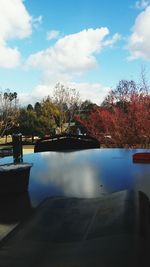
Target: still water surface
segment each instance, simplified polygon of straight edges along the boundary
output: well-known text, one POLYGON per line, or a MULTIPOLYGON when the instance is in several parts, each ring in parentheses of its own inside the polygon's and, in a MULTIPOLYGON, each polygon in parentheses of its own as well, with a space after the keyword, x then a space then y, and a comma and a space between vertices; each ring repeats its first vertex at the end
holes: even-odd
MULTIPOLYGON (((150 151, 150 150, 136 149, 90 149, 92 150, 87 150, 72 152, 47 152, 24 155, 24 162, 34 163, 30 173, 29 185, 28 192, 23 195, 14 195, 0 196, 0 240, 19 222, 24 220, 28 215, 32 213, 37 206, 47 197, 60 196, 85 198, 102 197, 109 193, 127 189, 144 191, 150 199, 150 164, 136 164, 132 162, 132 155, 137 152, 150 151)), ((0 160, 0 164, 9 163, 13 161, 12 157, 7 157, 0 160)))
MULTIPOLYGON (((132 155, 137 152, 142 151, 150 151, 150 150, 130 149, 93 149, 91 150, 87 150, 71 152, 47 152, 24 155, 24 162, 34 163, 30 173, 29 190, 29 195, 32 206, 37 206, 44 198, 54 196, 81 197, 99 197, 109 193, 126 189, 139 189, 145 191, 150 198, 150 164, 136 164, 132 162, 132 155)), ((13 158, 5 158, 3 162, 10 162, 13 158)))

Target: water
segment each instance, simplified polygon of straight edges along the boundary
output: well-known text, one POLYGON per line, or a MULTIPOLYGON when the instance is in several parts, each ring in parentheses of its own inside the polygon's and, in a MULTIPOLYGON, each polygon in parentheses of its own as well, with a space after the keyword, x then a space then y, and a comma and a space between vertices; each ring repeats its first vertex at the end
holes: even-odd
MULTIPOLYGON (((90 149, 92 150, 87 150, 72 152, 48 152, 32 154, 24 154, 24 162, 33 163, 33 167, 31 168, 28 191, 26 194, 18 195, 14 195, 0 196, 0 240, 17 225, 20 221, 24 221, 45 198, 50 197, 59 196, 83 198, 87 198, 102 197, 110 193, 122 190, 142 190, 150 199, 150 164, 136 164, 132 162, 132 155, 137 152, 148 151, 143 149, 139 150, 131 149, 90 149)), ((0 164, 13 162, 12 157, 7 157, 0 160, 0 164)))
MULTIPOLYGON (((149 150, 140 149, 93 149, 91 150, 87 150, 72 152, 47 152, 24 155, 24 162, 34 163, 30 173, 29 190, 29 197, 31 202, 31 206, 35 207, 47 197, 59 196, 74 197, 85 197, 90 198, 97 197, 101 197, 109 193, 127 189, 143 190, 150 198, 150 164, 136 164, 132 162, 132 155, 137 152, 149 150)), ((10 162, 13 158, 9 157, 1 160, 2 163, 10 162)))
MULTIPOLYGON (((45 198, 49 197, 60 196, 86 198, 102 197, 110 193, 122 190, 142 190, 150 199, 150 164, 136 164, 132 162, 132 155, 137 152, 148 151, 150 152, 150 150, 138 149, 90 149, 92 150, 87 150, 63 153, 64 152, 48 152, 32 154, 24 154, 24 162, 33 163, 33 167, 31 168, 28 191, 26 194, 18 195, 12 195, 0 196, 0 240, 8 234, 19 222, 24 221, 45 198)), ((0 160, 0 164, 13 162, 12 157, 7 157, 0 160)))

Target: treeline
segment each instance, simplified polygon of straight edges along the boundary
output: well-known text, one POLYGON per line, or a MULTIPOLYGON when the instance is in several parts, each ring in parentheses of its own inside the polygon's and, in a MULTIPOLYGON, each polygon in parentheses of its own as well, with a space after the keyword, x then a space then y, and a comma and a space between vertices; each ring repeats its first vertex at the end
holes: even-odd
POLYGON ((76 119, 86 128, 88 133, 100 140, 100 142, 107 144, 112 144, 118 147, 123 147, 127 146, 130 147, 137 144, 141 145, 143 144, 147 146, 150 144, 150 96, 148 90, 148 86, 144 83, 140 87, 133 81, 121 80, 115 90, 111 90, 108 95, 105 99, 101 106, 94 108, 88 117, 84 118, 82 115, 78 115, 76 119))
POLYGON ((87 108, 91 108, 94 104, 89 101, 82 102, 76 89, 66 87, 62 84, 58 83, 55 88, 52 97, 48 96, 40 102, 37 102, 33 105, 29 104, 25 107, 19 107, 19 103, 17 97, 17 92, 11 92, 8 90, 5 92, 1 92, 0 97, 0 136, 8 135, 14 133, 21 132, 25 136, 31 136, 33 141, 35 136, 42 137, 56 133, 75 131, 75 129, 71 128, 71 123, 74 122, 75 115, 80 114, 81 110, 87 112, 87 108), (15 95, 15 98, 11 97, 11 96, 15 95))
POLYGON ((54 133, 69 132, 75 132, 78 126, 83 133, 87 133, 97 138, 101 143, 110 144, 121 147, 126 145, 131 146, 134 144, 150 144, 150 97, 147 84, 144 79, 141 85, 137 85, 137 83, 133 81, 121 80, 115 89, 110 91, 100 106, 97 105, 87 100, 85 101, 81 101, 79 94, 75 89, 65 87, 65 86, 59 83, 55 87, 52 98, 49 96, 40 102, 36 102, 35 105, 28 104, 26 107, 19 107, 17 96, 17 93, 8 91, 0 94, 0 136, 11 134, 14 132, 20 132, 25 136, 31 136, 33 141, 34 136, 43 137, 54 133), (77 125, 73 127, 70 126, 73 121, 77 125))

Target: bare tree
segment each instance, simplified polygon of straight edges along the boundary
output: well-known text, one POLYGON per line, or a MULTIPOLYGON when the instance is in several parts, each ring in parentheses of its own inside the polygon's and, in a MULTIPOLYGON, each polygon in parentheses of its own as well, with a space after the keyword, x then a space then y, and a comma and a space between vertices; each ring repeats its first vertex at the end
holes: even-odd
POLYGON ((66 88, 63 84, 57 83, 54 89, 53 96, 54 103, 59 107, 60 111, 60 123, 61 133, 62 131, 63 125, 67 120, 68 124, 68 132, 70 129, 70 124, 77 110, 79 110, 81 104, 79 92, 76 91, 76 89, 67 87, 66 88))
POLYGON ((149 91, 149 85, 147 80, 146 69, 143 65, 141 68, 140 80, 140 84, 139 86, 140 88, 140 92, 141 90, 144 94, 148 95, 149 91))
POLYGON ((1 137, 9 130, 15 125, 18 115, 18 110, 17 106, 18 102, 17 97, 17 93, 15 92, 10 92, 10 90, 8 89, 4 92, 0 92, 0 135, 1 137))

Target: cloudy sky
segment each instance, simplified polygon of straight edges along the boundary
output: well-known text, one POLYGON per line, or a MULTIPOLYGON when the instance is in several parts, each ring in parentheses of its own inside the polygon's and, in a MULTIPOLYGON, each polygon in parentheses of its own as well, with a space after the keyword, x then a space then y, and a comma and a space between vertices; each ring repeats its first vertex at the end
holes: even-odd
POLYGON ((24 104, 33 103, 40 100, 46 96, 51 94, 56 83, 59 82, 63 84, 79 91, 82 99, 87 99, 100 104, 110 88, 114 88, 120 79, 133 79, 137 80, 144 65, 148 76, 150 75, 150 0, 128 0, 124 1, 116 0, 112 1, 108 0, 54 0, 0 0, 0 90, 4 90, 7 88, 18 93, 20 103, 24 104))

